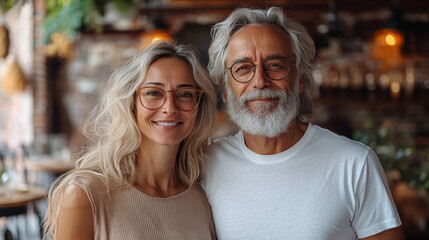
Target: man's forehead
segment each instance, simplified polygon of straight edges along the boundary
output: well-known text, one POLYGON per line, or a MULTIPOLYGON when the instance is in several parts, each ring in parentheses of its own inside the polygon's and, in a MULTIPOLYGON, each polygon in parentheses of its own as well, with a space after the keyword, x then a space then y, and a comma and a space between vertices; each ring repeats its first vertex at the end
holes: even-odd
POLYGON ((226 56, 227 62, 242 58, 247 58, 251 60, 255 60, 260 57, 267 58, 271 55, 280 55, 289 60, 294 59, 289 35, 278 27, 270 24, 264 24, 260 25, 248 25, 239 30, 231 37, 226 50, 226 56))

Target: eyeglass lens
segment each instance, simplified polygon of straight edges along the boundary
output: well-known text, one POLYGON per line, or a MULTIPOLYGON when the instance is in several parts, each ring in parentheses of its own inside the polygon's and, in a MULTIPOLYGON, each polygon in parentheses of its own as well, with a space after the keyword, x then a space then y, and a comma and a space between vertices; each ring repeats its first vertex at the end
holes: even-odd
MULTIPOLYGON (((275 58, 273 59, 269 59, 265 61, 263 66, 265 74, 272 80, 280 80, 284 78, 288 75, 290 68, 288 61, 284 59, 280 58, 275 58)), ((234 79, 239 82, 247 82, 251 80, 255 76, 256 65, 251 62, 247 61, 239 62, 234 63, 231 67, 231 73, 234 79)))
POLYGON ((197 89, 193 88, 184 88, 176 90, 170 91, 166 91, 162 89, 153 87, 143 87, 140 91, 140 96, 139 94, 141 104, 146 108, 152 110, 160 108, 164 104, 166 97, 167 92, 172 92, 174 97, 175 101, 177 107, 182 110, 187 111, 194 109, 199 103, 200 99, 200 93, 197 89))

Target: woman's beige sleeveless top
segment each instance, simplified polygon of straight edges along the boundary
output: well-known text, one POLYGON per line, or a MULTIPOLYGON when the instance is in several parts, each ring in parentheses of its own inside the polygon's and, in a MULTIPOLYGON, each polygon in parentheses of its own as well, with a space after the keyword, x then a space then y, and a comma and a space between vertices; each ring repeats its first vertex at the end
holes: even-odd
POLYGON ((181 239, 192 240, 216 239, 211 210, 204 192, 199 185, 195 184, 180 194, 166 198, 160 198, 151 196, 144 193, 131 186, 114 192, 109 195, 102 191, 103 188, 82 179, 72 182, 85 190, 92 205, 94 225, 94 239, 112 240, 123 239, 131 240, 134 239, 162 240, 171 239, 177 240, 181 239))

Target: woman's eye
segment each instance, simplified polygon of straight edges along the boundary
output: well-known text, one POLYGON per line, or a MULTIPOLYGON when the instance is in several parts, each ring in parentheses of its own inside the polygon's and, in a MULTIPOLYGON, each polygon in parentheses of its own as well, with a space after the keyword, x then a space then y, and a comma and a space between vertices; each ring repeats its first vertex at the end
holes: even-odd
POLYGON ((191 92, 185 91, 183 92, 179 92, 177 95, 177 97, 182 99, 193 98, 194 96, 195 95, 191 92))
POLYGON ((164 95, 162 91, 158 90, 149 90, 144 92, 144 96, 158 97, 162 97, 164 95))

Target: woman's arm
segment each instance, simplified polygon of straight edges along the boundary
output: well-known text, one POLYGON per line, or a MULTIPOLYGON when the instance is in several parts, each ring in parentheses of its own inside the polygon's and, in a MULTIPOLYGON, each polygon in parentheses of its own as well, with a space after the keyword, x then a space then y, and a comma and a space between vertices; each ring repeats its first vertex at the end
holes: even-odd
POLYGON ((57 220, 57 226, 55 240, 79 239, 83 240, 88 239, 94 239, 94 231, 92 211, 92 207, 87 195, 85 191, 80 187, 76 185, 69 185, 66 189, 61 200, 59 212, 57 220))

